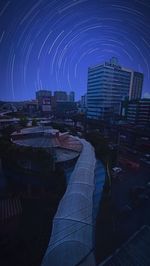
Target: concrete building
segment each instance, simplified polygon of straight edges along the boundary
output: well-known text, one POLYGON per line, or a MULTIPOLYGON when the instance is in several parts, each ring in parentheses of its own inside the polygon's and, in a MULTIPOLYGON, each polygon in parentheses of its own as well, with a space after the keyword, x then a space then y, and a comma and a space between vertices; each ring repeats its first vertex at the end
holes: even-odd
POLYGON ((28 112, 26 113, 29 114, 31 116, 33 116, 37 113, 38 109, 38 101, 36 100, 31 100, 33 101, 28 101, 26 102, 24 107, 24 111, 28 112))
POLYGON ((75 100, 75 93, 76 92, 72 91, 68 94, 68 101, 70 102, 74 102, 75 100))
POLYGON ((37 99, 40 111, 45 112, 51 112, 51 98, 52 94, 51 91, 45 90, 40 90, 36 92, 36 99, 37 99))
POLYGON ((129 100, 132 100, 141 99, 142 94, 143 78, 143 74, 138 72, 132 71, 131 74, 131 80, 130 87, 129 96, 129 100))
POLYGON ((85 140, 72 136, 67 133, 61 133, 57 130, 41 126, 42 127, 25 128, 18 132, 14 132, 12 135, 12 140, 16 145, 23 146, 30 146, 35 148, 40 147, 48 149, 53 149, 55 156, 55 162, 58 164, 63 163, 66 172, 67 188, 63 197, 60 202, 53 220, 53 225, 49 243, 42 261, 42 266, 46 266, 51 265, 56 266, 85 265, 96 266, 95 255, 93 251, 95 246, 95 226, 96 218, 99 208, 99 204, 102 195, 105 178, 105 169, 101 162, 96 160, 94 148, 85 140))
POLYGON ((126 102, 126 104, 123 103, 122 114, 122 115, 126 117, 126 118, 129 123, 136 124, 145 125, 150 123, 150 99, 140 99, 142 100, 134 101, 130 101, 126 102))
POLYGON ((119 65, 117 58, 113 57, 109 62, 105 62, 102 64, 91 67, 89 67, 88 72, 87 100, 87 104, 88 112, 87 111, 88 118, 95 119, 109 120, 115 114, 119 114, 121 109, 121 101, 129 97, 135 99, 140 97, 141 95, 143 80, 143 74, 135 72, 130 69, 125 68, 119 65))
POLYGON ((81 107, 86 108, 87 106, 87 94, 83 94, 85 95, 81 96, 81 107))
POLYGON ((41 122, 41 126, 26 128, 23 129, 18 132, 16 132, 12 133, 11 138, 13 143, 20 146, 21 147, 31 147, 35 149, 38 148, 44 148, 48 150, 54 155, 55 163, 59 163, 74 162, 78 157, 82 149, 82 144, 74 137, 70 135, 66 132, 67 133, 61 133, 57 130, 47 126, 44 126, 41 122))
POLYGON ((55 102, 67 102, 68 100, 67 93, 64 91, 56 91, 55 90, 54 95, 55 102))
POLYGON ((87 94, 83 94, 85 95, 81 96, 81 99, 79 103, 79 107, 78 108, 79 112, 86 113, 87 111, 87 94))
POLYGON ((54 111, 55 116, 60 118, 64 117, 68 117, 77 113, 77 106, 75 102, 70 102, 66 101, 68 102, 62 101, 63 102, 59 101, 61 102, 56 102, 55 108, 54 111))

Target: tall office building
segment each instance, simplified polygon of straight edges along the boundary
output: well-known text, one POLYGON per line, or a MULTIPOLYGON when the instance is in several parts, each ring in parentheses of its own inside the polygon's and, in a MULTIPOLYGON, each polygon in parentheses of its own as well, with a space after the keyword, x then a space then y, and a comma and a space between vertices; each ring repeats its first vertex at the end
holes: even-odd
POLYGON ((95 119, 109 119, 115 114, 120 114, 121 106, 121 101, 129 97, 130 93, 130 98, 134 97, 134 99, 139 97, 139 95, 141 96, 142 87, 143 79, 143 74, 135 72, 130 69, 125 68, 119 65, 117 58, 113 57, 109 62, 106 62, 100 65, 93 66, 88 69, 88 76, 87 99, 87 103, 88 113, 87 111, 88 118, 95 119))

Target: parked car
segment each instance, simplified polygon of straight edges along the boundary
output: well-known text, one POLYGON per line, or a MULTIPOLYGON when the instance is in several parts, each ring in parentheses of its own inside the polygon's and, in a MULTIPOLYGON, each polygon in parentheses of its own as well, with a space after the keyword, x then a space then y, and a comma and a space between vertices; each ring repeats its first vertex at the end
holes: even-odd
POLYGON ((118 173, 122 172, 122 168, 118 167, 113 167, 112 170, 114 173, 118 173))

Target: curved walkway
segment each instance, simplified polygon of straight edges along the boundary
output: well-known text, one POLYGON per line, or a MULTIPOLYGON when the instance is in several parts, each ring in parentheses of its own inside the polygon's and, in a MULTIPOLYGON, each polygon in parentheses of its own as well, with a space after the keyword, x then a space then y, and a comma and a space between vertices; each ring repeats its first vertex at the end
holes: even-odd
POLYGON ((53 221, 53 225, 52 232, 49 244, 46 252, 42 262, 42 266, 73 266, 77 265, 86 256, 86 260, 79 265, 86 266, 95 266, 95 260, 94 255, 91 251, 93 247, 93 195, 95 187, 94 180, 94 173, 96 161, 95 154, 94 150, 90 143, 82 139, 81 140, 83 147, 82 151, 74 169, 71 175, 69 183, 66 191, 60 203, 57 211, 53 221))

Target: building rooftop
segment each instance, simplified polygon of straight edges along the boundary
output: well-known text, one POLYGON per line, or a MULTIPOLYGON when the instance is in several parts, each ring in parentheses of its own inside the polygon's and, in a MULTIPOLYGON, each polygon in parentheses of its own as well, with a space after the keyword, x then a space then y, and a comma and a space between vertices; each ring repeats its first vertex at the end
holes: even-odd
POLYGON ((79 156, 80 153, 82 149, 82 144, 77 138, 72 136, 67 133, 69 132, 61 133, 57 130, 50 127, 42 127, 40 126, 38 127, 25 128, 18 132, 14 132, 12 135, 11 134, 13 143, 17 144, 17 145, 36 148, 54 148, 54 150, 56 162, 59 162, 66 161, 74 159, 79 156))
POLYGON ((58 129, 54 129, 50 127, 38 126, 34 127, 32 127, 24 128, 17 132, 15 131, 16 132, 12 133, 12 136, 15 135, 32 134, 30 133, 49 133, 54 134, 60 131, 56 130, 58 129))

